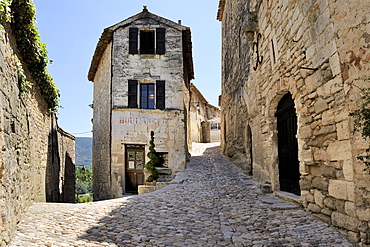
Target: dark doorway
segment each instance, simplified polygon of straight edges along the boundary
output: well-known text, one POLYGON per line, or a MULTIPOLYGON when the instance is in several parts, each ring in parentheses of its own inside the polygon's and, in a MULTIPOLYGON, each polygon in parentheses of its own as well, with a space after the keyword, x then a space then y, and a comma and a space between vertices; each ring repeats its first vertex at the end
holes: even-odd
POLYGON ((299 170, 298 151, 298 145, 296 136, 297 132, 297 118, 294 105, 294 102, 290 93, 287 93, 281 100, 278 105, 276 115, 277 119, 278 139, 279 172, 280 190, 300 195, 300 188, 299 184, 300 176, 299 170))
POLYGON ((126 186, 125 191, 129 193, 137 193, 138 191, 138 186, 144 184, 144 174, 145 154, 144 156, 145 150, 144 145, 126 145, 126 186))

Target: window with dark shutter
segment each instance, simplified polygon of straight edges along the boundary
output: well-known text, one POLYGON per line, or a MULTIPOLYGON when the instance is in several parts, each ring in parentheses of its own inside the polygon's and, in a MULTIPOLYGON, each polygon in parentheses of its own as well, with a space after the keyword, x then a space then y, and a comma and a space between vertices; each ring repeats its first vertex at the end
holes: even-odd
POLYGON ((157 81, 156 84, 156 108, 159 109, 165 109, 165 81, 157 81))
POLYGON ((129 28, 129 54, 138 54, 138 28, 129 28))
POLYGON ((154 88, 154 84, 141 84, 140 87, 140 108, 143 109, 154 109, 155 107, 155 99, 154 88))
POLYGON ((165 54, 165 28, 157 28, 156 31, 156 54, 165 54))
POLYGON ((138 83, 137 80, 129 80, 128 89, 128 107, 131 108, 138 108, 137 101, 137 87, 138 83))
POLYGON ((155 35, 154 31, 148 31, 140 30, 140 54, 155 54, 155 35))

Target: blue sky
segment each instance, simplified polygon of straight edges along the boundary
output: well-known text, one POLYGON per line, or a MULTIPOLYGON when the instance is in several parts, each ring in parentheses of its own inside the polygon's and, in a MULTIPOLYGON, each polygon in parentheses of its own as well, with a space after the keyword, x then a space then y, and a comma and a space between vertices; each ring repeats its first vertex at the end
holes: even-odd
POLYGON ((87 80, 87 75, 96 45, 104 29, 138 13, 142 11, 144 5, 153 13, 176 22, 181 19, 183 25, 191 28, 193 45, 193 57, 195 73, 195 80, 192 81, 211 104, 217 106, 220 92, 221 70, 221 23, 216 20, 218 5, 218 0, 189 0, 185 1, 163 0, 65 0, 61 1, 55 0, 34 0, 37 11, 37 26, 43 43, 47 44, 48 56, 54 62, 49 65, 49 71, 61 93, 61 104, 63 108, 59 109, 58 123, 65 130, 77 136, 91 136, 91 126, 92 110, 88 105, 93 102, 93 83, 87 80))

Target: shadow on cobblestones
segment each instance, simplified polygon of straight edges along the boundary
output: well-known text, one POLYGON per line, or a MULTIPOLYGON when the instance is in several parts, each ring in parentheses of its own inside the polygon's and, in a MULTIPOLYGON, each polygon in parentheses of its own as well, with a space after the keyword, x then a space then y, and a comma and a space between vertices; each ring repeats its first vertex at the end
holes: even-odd
POLYGON ((84 235, 79 237, 80 240, 87 240, 91 243, 118 246, 355 246, 335 229, 311 216, 302 209, 284 210, 272 210, 271 205, 263 202, 258 198, 263 194, 257 189, 257 184, 228 161, 221 153, 219 147, 211 147, 206 150, 202 156, 193 156, 187 166, 188 180, 181 184, 151 193, 132 197, 111 212, 108 216, 101 219, 98 224, 90 228, 84 235))

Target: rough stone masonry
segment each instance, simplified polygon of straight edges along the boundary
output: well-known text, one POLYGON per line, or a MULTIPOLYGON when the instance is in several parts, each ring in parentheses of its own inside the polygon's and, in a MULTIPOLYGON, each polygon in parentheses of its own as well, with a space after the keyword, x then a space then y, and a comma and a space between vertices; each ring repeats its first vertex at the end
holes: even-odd
POLYGON ((220 0, 219 5, 218 18, 222 23, 223 48, 221 113, 222 121, 222 148, 224 153, 257 181, 270 184, 273 191, 284 190, 283 169, 283 139, 286 135, 278 132, 279 120, 279 112, 287 101, 282 100, 290 97, 293 103, 292 112, 292 126, 296 128, 291 134, 291 142, 296 145, 288 155, 296 155, 296 166, 290 168, 298 171, 297 179, 292 187, 300 194, 304 208, 321 219, 346 231, 350 237, 365 246, 370 243, 370 175, 364 171, 365 165, 355 158, 364 152, 368 145, 368 141, 363 140, 359 133, 353 133, 353 119, 348 115, 361 105, 361 92, 356 87, 369 88, 369 80, 360 79, 370 76, 370 29, 369 2, 360 0, 326 0, 304 1, 280 0, 276 1, 258 0, 220 0), (355 82, 356 86, 350 86, 350 82, 355 82))

